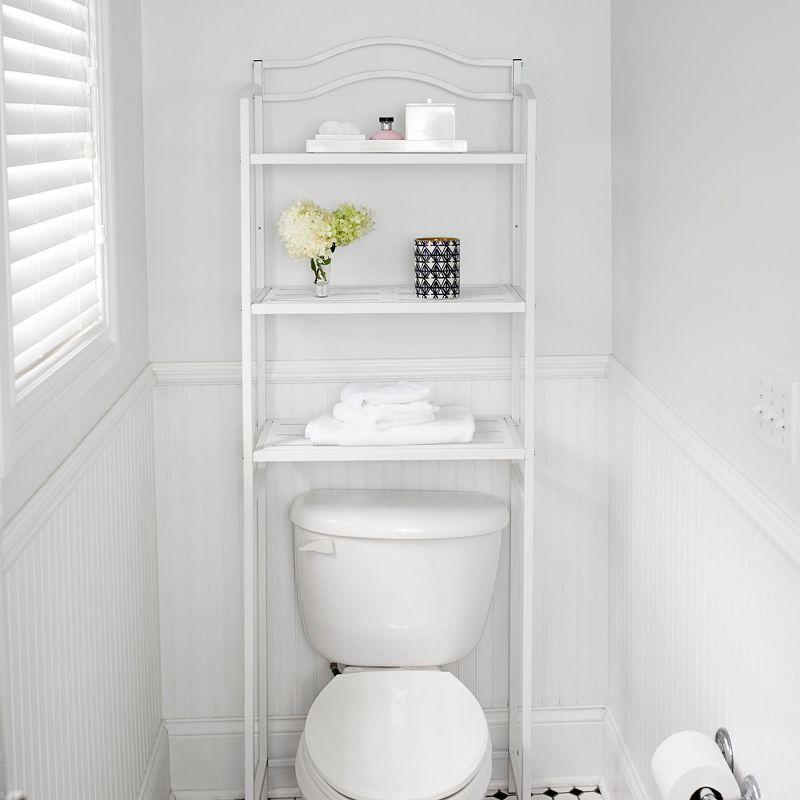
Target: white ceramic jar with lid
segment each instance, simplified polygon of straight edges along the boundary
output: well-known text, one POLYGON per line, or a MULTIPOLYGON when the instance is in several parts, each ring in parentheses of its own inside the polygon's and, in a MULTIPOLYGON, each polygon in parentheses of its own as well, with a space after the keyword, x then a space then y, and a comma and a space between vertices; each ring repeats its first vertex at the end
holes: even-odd
POLYGON ((428 98, 425 103, 405 103, 405 132, 406 140, 415 141, 450 141, 455 140, 455 103, 434 103, 432 98, 428 98))

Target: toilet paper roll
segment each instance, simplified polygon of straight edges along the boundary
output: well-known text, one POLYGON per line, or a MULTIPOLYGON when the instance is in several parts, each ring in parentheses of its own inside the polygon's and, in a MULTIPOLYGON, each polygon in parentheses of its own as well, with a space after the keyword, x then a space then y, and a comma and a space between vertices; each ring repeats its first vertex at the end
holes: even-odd
POLYGON ((722 800, 739 800, 741 794, 738 785, 719 748, 711 737, 696 731, 684 731, 672 735, 663 741, 652 756, 652 772, 662 800, 691 800, 699 789, 706 787, 714 790, 722 800))

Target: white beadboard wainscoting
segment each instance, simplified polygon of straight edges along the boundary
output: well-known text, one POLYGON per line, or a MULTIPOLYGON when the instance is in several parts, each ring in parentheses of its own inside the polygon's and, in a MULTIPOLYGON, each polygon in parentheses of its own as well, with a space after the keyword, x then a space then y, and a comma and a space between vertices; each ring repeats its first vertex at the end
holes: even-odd
POLYGON ((2 532, 3 624, 5 628, 4 688, 3 699, 8 789, 23 791, 30 799, 75 798, 90 800, 165 800, 168 796, 168 745, 161 714, 152 388, 155 379, 149 366, 2 532))
POLYGON ((604 765, 607 780, 617 799, 654 800, 658 797, 650 774, 650 756, 661 740, 673 732, 691 727, 711 734, 721 725, 728 727, 734 742, 738 777, 753 771, 766 798, 789 798, 797 795, 796 755, 800 750, 797 722, 800 692, 800 527, 633 375, 612 359, 609 369, 610 403, 610 692, 604 765))
MULTIPOLYGON (((213 789, 235 793, 241 782, 242 638, 240 522, 241 438, 240 366, 232 363, 153 364, 159 381, 155 389, 156 492, 159 544, 163 709, 169 732, 173 789, 187 797, 213 789)), ((536 723, 548 731, 539 748, 543 777, 594 776, 600 772, 601 735, 607 678, 606 532, 607 522, 607 434, 606 356, 537 358, 537 563, 534 697, 541 708, 536 723)), ((328 664, 313 652, 304 636, 295 595, 289 506, 295 496, 313 487, 481 490, 508 499, 508 462, 457 462, 327 463, 273 464, 267 467, 271 489, 267 539, 271 550, 268 606, 270 735, 276 737, 275 758, 292 759, 304 715, 330 676, 328 664)), ((507 358, 393 360, 276 362, 268 366, 269 407, 276 416, 303 418, 330 409, 343 384, 351 379, 404 377, 428 381, 438 402, 462 402, 481 415, 508 411, 509 363, 507 358)), ((497 735, 494 745, 499 757, 506 746, 503 718, 508 698, 508 550, 506 541, 489 621, 476 651, 449 668, 465 682, 487 710, 497 735)))

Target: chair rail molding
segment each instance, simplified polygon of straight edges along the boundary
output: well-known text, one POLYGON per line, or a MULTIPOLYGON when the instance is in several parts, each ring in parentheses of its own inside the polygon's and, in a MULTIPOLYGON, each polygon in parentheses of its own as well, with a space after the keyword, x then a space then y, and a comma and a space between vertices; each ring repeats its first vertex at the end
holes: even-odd
POLYGON ((41 525, 68 494, 84 471, 125 421, 130 411, 145 396, 150 394, 156 382, 156 375, 148 364, 120 397, 63 462, 14 516, 0 530, 0 554, 6 567, 25 546, 28 540, 35 535, 41 525))
POLYGON ((776 503, 746 475, 720 452, 642 381, 611 355, 608 364, 608 377, 611 384, 617 387, 652 419, 671 440, 762 530, 787 557, 800 567, 800 523, 776 503))
MULTIPOLYGON (((412 375, 420 379, 465 380, 510 379, 511 360, 506 356, 488 357, 394 359, 357 359, 278 361, 266 362, 266 380, 272 383, 293 383, 344 380, 393 380, 399 374, 412 375)), ((183 361, 179 362, 153 362, 152 367, 159 385, 222 384, 241 384, 241 366, 239 361, 212 362, 183 361)), ((593 355, 546 355, 536 357, 536 378, 605 378, 609 359, 609 355, 593 355)))

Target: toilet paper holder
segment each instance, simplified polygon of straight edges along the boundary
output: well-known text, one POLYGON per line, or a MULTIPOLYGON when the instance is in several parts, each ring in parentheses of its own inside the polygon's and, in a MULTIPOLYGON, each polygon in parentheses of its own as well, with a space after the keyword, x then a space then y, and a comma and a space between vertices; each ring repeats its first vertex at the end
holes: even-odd
MULTIPOLYGON (((726 728, 723 727, 717 730, 714 739, 731 771, 734 771, 734 756, 732 740, 726 728)), ((748 774, 743 780, 741 788, 742 793, 741 800, 764 800, 757 781, 753 774, 748 774)), ((697 794, 698 800, 716 800, 718 796, 711 788, 701 788, 697 794)))

